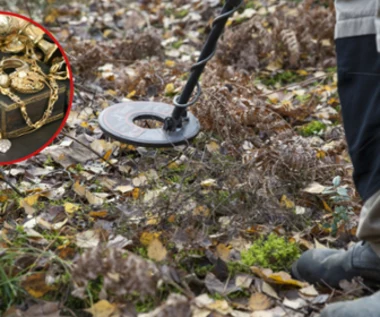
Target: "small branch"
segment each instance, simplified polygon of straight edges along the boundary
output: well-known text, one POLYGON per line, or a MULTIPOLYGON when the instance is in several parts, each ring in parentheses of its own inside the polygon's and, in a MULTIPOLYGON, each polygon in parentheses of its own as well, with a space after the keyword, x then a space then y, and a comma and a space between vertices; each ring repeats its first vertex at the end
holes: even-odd
POLYGON ((2 177, 1 177, 4 182, 13 190, 20 196, 22 197, 26 197, 26 195, 20 192, 17 187, 16 187, 10 182, 5 174, 3 169, 1 167, 0 169, 0 173, 2 177))
POLYGON ((80 141, 73 137, 67 134, 62 132, 61 134, 64 136, 69 138, 75 141, 76 142, 89 150, 93 153, 99 158, 117 170, 117 167, 109 161, 107 160, 100 154, 96 151, 94 150, 89 146, 80 141))

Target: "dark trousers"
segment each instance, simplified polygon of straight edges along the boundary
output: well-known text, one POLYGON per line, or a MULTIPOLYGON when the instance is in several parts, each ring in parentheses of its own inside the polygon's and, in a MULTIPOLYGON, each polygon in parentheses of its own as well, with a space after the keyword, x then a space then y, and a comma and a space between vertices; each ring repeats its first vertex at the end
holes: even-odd
POLYGON ((340 39, 336 40, 336 46, 338 66, 338 89, 341 103, 344 126, 349 150, 354 169, 353 178, 358 191, 364 201, 380 190, 380 53, 377 52, 375 35, 367 35, 340 39))

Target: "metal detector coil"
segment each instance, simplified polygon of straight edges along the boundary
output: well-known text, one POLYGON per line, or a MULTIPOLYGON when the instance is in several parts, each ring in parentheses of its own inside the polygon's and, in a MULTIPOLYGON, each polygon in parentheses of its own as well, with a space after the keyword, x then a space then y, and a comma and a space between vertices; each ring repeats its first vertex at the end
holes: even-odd
POLYGON ((173 102, 174 106, 157 102, 131 102, 116 104, 104 110, 99 117, 99 124, 104 133, 124 143, 148 147, 169 147, 183 144, 187 144, 200 132, 200 125, 198 119, 192 114, 187 111, 187 108, 197 102, 201 94, 201 87, 199 83, 199 79, 208 61, 215 55, 217 42, 223 32, 225 26, 228 19, 244 2, 244 0, 226 0, 221 15, 214 20, 211 31, 198 59, 197 63, 192 66, 189 78, 181 94, 175 97, 173 102), (151 119, 159 121, 163 123, 163 127, 159 129, 144 128, 136 124, 136 120, 151 119), (195 88, 197 88, 194 99, 190 100, 195 88))

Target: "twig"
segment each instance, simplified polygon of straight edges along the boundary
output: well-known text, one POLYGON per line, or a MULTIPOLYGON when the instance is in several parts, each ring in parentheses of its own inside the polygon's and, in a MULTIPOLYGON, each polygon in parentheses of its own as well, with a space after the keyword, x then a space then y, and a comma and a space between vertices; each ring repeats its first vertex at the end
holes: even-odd
POLYGON ((272 94, 284 91, 287 89, 294 87, 300 86, 301 87, 311 84, 320 79, 323 79, 329 76, 329 74, 323 74, 325 75, 318 76, 314 78, 310 78, 303 81, 297 83, 293 83, 279 89, 271 92, 269 93, 258 95, 261 96, 268 96, 272 94))
POLYGON ((75 141, 76 142, 89 150, 97 156, 102 160, 117 170, 117 167, 108 160, 107 160, 100 154, 87 145, 73 137, 65 133, 61 133, 62 135, 71 139, 75 141))
POLYGON ((1 167, 0 169, 0 173, 2 177, 2 180, 13 190, 20 196, 22 197, 26 197, 26 195, 22 193, 10 182, 5 174, 3 169, 1 167))

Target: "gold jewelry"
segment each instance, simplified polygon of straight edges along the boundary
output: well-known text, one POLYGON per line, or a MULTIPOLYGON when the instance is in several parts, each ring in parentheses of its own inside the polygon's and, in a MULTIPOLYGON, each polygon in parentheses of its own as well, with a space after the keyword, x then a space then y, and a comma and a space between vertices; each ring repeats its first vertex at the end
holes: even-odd
POLYGON ((10 83, 9 87, 0 86, 0 92, 8 97, 16 103, 20 105, 21 112, 26 123, 30 128, 37 129, 43 126, 51 115, 55 103, 58 99, 58 85, 55 79, 61 77, 56 75, 56 68, 50 70, 50 73, 47 75, 43 72, 35 61, 30 61, 31 65, 19 58, 9 58, 11 59, 6 59, 0 62, 0 72, 4 69, 12 67, 16 68, 16 71, 9 75, 10 83), (43 89, 45 83, 50 88, 51 92, 47 109, 45 111, 41 119, 34 123, 31 120, 27 112, 25 103, 21 99, 21 98, 11 91, 11 88, 20 92, 29 93, 37 92, 43 89), (37 82, 30 81, 29 77, 35 80, 37 82))
MULTIPOLYGON (((23 118, 26 124, 30 129, 20 133, 19 136, 32 132, 42 127, 48 121, 52 114, 54 106, 59 97, 59 87, 56 80, 65 80, 69 78, 69 74, 67 66, 62 70, 65 65, 64 58, 54 58, 48 74, 43 71, 37 62, 39 59, 34 48, 36 45, 43 52, 45 57, 44 61, 47 62, 58 48, 57 46, 43 39, 44 32, 38 28, 26 21, 12 17, 0 15, 0 51, 8 53, 25 53, 21 56, 19 55, 6 58, 0 61, 0 93, 7 96, 19 106, 23 118), (50 94, 47 107, 40 120, 33 122, 28 114, 26 104, 16 93, 30 94, 37 93, 43 90, 47 86, 50 90, 50 94), (8 72, 14 68, 14 72, 8 72)), ((0 153, 6 153, 11 147, 11 142, 0 133, 0 153)))

